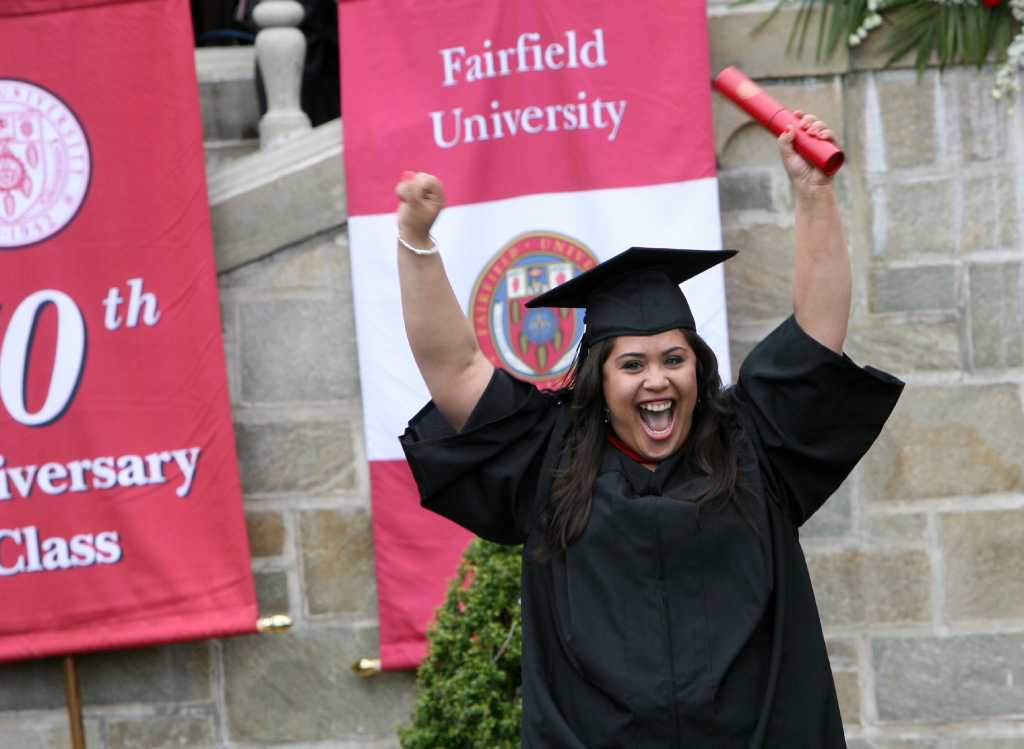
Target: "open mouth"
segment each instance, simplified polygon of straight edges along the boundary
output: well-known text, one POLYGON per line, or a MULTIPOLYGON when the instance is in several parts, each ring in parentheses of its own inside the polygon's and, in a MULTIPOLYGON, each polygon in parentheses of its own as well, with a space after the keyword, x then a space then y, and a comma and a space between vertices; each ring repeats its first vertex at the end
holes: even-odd
POLYGON ((664 440, 671 436, 674 425, 675 405, 673 400, 662 400, 643 403, 638 406, 641 421, 648 437, 653 440, 664 440))

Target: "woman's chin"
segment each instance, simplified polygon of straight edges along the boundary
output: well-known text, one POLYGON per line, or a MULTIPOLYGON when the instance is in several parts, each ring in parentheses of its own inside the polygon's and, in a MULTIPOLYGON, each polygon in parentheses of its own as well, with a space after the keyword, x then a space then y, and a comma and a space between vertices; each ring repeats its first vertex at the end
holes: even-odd
POLYGON ((681 448, 686 435, 681 436, 682 426, 676 419, 668 428, 661 431, 653 430, 647 425, 641 422, 638 438, 638 443, 635 447, 636 452, 645 458, 655 461, 663 460, 671 456, 681 448))
POLYGON ((655 462, 663 460, 671 456, 679 447, 670 442, 662 442, 657 444, 647 445, 638 451, 640 455, 655 462))

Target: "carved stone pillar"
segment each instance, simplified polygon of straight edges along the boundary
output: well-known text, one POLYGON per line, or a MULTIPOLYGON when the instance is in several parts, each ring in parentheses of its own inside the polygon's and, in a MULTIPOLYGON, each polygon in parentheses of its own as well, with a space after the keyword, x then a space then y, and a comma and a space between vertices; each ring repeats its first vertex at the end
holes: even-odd
POLYGON ((260 28, 255 44, 257 61, 265 87, 268 110, 259 123, 260 146, 264 149, 269 149, 311 130, 310 118, 301 110, 300 99, 301 84, 306 52, 306 41, 303 33, 297 28, 304 16, 304 8, 295 0, 262 0, 253 9, 253 18, 260 28))

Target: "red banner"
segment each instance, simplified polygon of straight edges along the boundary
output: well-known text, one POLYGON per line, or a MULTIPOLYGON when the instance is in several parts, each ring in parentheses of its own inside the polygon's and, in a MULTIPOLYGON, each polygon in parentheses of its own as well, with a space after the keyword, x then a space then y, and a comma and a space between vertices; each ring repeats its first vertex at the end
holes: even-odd
POLYGON ((0 6, 0 591, 5 609, 0 621, 0 661, 252 632, 257 616, 231 424, 209 217, 189 9, 184 0, 113 2, 57 0, 41 3, 12 2, 0 6))
MULTIPOLYGON (((432 172, 444 180, 447 205, 434 229, 455 294, 472 321, 480 348, 493 364, 540 387, 552 386, 565 374, 583 331, 583 313, 540 319, 524 305, 535 296, 633 245, 719 249, 720 241, 705 3, 653 0, 639 6, 614 0, 483 2, 479 0, 357 0, 339 5, 350 249, 367 453, 370 466, 383 668, 414 668, 426 653, 425 632, 471 535, 419 507, 419 496, 397 437, 429 397, 405 340, 395 258, 395 184, 404 169, 432 172), (539 322, 540 335, 526 333, 530 321, 539 322)), ((723 277, 719 267, 685 286, 701 333, 717 352, 723 376, 730 378, 723 277)))

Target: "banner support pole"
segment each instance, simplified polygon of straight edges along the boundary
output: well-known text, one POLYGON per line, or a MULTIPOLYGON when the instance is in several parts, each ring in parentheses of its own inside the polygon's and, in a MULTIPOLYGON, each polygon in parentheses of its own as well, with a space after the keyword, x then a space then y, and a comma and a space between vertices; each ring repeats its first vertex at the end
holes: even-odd
POLYGON ((72 654, 64 657, 64 675, 65 691, 68 710, 72 749, 86 749, 81 700, 80 687, 76 663, 72 654))

